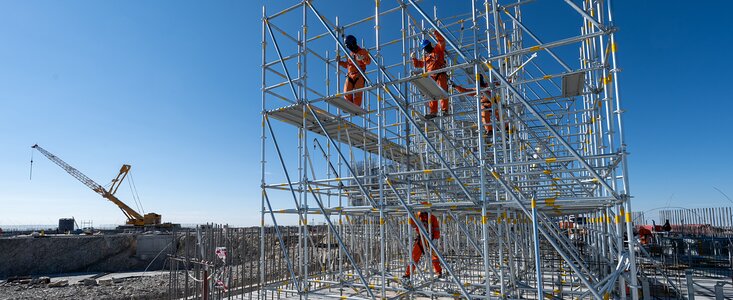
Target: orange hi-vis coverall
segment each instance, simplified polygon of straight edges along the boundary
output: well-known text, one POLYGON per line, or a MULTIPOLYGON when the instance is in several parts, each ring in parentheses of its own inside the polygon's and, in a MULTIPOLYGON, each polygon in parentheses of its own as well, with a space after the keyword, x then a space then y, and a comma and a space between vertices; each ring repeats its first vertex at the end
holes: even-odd
MULTIPOLYGON (((409 224, 417 231, 417 236, 414 241, 412 251, 412 259, 415 264, 411 267, 408 265, 405 276, 410 276, 411 271, 414 271, 415 266, 419 261, 425 252, 423 248, 423 244, 428 244, 422 239, 425 238, 421 235, 417 226, 412 219, 409 219, 409 224)), ((440 238, 440 225, 438 219, 432 213, 428 219, 428 212, 418 212, 417 216, 423 226, 432 236, 432 240, 436 240, 440 238)), ((442 268, 438 258, 434 251, 430 251, 432 260, 432 264, 436 274, 441 275, 442 273, 442 268)))
MULTIPOLYGON (((439 32, 435 31, 434 33, 437 43, 431 53, 426 53, 422 61, 416 58, 412 58, 413 65, 418 68, 425 67, 427 72, 441 69, 446 67, 445 56, 445 39, 439 32)), ((443 72, 440 73, 432 74, 431 77, 437 84, 447 92, 448 90, 448 78, 447 73, 443 72)), ((438 101, 430 101, 429 106, 430 114, 437 114, 438 105, 438 101)), ((440 102, 441 110, 447 113, 449 106, 448 99, 441 99, 440 102)))
MULTIPOLYGON (((350 60, 342 61, 339 60, 338 65, 347 69, 346 81, 344 85, 344 93, 357 89, 363 88, 366 80, 362 77, 357 68, 350 60)), ((363 48, 359 48, 356 52, 351 52, 350 56, 359 66, 362 71, 365 71, 367 65, 371 64, 371 59, 367 50, 363 48)), ((344 95, 344 98, 350 102, 361 107, 363 92, 356 92, 356 93, 344 95)))
MULTIPOLYGON (((484 123, 484 127, 488 134, 492 134, 493 127, 491 121, 491 109, 493 101, 489 101, 488 97, 486 97, 486 94, 491 95, 490 91, 485 91, 480 100, 482 104, 482 110, 481 114, 483 123, 484 123)), ((460 86, 454 85, 454 87, 459 93, 463 93, 475 91, 475 88, 464 88, 460 86)), ((499 112, 495 110, 495 121, 498 122, 499 120, 499 112)), ((474 96, 477 94, 473 93, 468 96, 474 96)))

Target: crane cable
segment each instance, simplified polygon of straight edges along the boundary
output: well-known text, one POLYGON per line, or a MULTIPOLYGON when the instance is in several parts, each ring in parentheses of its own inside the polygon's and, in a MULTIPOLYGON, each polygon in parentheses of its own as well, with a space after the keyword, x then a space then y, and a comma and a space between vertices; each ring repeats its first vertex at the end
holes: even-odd
POLYGON ((30 169, 29 180, 32 180, 32 172, 33 164, 34 150, 35 149, 31 148, 31 154, 30 165, 30 169))
POLYGON ((132 176, 132 172, 131 171, 128 175, 129 177, 128 184, 130 187, 133 198, 138 209, 144 216, 145 212, 144 209, 142 205, 134 180, 132 176))
MULTIPOLYGON (((136 210, 137 211, 141 211, 140 208, 139 204, 135 196, 135 195, 134 191, 130 182, 132 180, 128 180, 128 185, 130 189, 133 200, 136 210)), ((128 176, 130 176, 129 173, 128 176)))
POLYGON ((131 194, 135 207, 137 211, 141 211, 139 203, 136 197, 135 196, 135 192, 132 186, 131 179, 132 178, 130 173, 129 172, 127 176, 129 177, 128 181, 128 187, 130 188, 131 194))
POLYGON ((143 206, 142 203, 141 199, 140 199, 138 191, 134 182, 134 180, 131 175, 131 179, 132 185, 135 191, 135 195, 138 200, 138 202, 140 206, 140 208, 143 214, 145 214, 145 211, 143 206))

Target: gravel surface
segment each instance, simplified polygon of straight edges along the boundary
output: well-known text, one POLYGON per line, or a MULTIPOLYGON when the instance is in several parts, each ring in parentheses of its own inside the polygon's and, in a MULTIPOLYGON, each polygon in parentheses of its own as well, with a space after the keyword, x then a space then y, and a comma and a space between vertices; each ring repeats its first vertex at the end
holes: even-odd
MULTIPOLYGON (((0 300, 11 299, 86 299, 114 300, 131 299, 141 300, 148 299, 166 299, 168 290, 168 275, 156 276, 135 277, 122 279, 108 286, 87 286, 78 282, 69 282, 69 285, 64 287, 50 287, 46 284, 22 284, 14 282, 10 283, 4 282, 0 284, 0 300)), ((52 279, 51 284, 58 281, 52 279)))

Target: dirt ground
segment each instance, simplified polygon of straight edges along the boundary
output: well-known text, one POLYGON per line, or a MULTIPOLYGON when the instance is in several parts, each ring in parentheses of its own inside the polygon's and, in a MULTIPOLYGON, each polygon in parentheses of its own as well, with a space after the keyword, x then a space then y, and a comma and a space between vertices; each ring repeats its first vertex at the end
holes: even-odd
MULTIPOLYGON (((69 285, 62 287, 50 287, 46 284, 36 283, 37 284, 13 282, 11 283, 6 282, 0 283, 0 300, 11 299, 87 299, 113 300, 132 299, 138 300, 155 299, 163 299, 167 298, 169 277, 166 275, 158 275, 154 276, 134 277, 115 280, 117 281, 107 286, 95 285, 88 285, 78 282, 69 281, 69 285)), ((57 282, 57 279, 52 279, 51 283, 57 282)))

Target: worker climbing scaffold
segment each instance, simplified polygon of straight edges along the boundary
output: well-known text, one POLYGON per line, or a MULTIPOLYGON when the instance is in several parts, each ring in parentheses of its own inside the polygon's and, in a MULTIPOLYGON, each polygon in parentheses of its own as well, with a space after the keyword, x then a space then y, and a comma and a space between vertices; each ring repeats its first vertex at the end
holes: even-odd
MULTIPOLYGON (((424 66, 426 72, 432 72, 446 68, 445 55, 445 38, 437 31, 432 31, 437 43, 434 47, 428 39, 423 40, 420 45, 420 49, 424 51, 424 55, 422 60, 417 59, 413 53, 411 57, 413 66, 417 68, 423 68, 424 66)), ((448 91, 448 75, 446 71, 439 72, 430 74, 430 76, 443 90, 448 91)), ((438 100, 433 100, 429 102, 428 108, 429 112, 425 116, 426 119, 431 119, 436 117, 438 112, 438 100)), ((440 99, 440 107, 442 116, 449 116, 449 103, 447 98, 440 99)))
MULTIPOLYGON (((411 254, 412 262, 407 266, 405 274, 402 278, 409 278, 411 274, 415 269, 420 260, 424 254, 430 253, 433 268, 438 278, 442 278, 442 268, 438 257, 433 250, 425 251, 426 246, 429 250, 430 248, 427 242, 428 237, 424 236, 420 233, 419 229, 415 222, 411 219, 408 220, 409 224, 414 228, 417 235, 414 240, 411 254)), ((436 216, 427 212, 418 212, 417 216, 424 228, 429 229, 430 240, 435 244, 440 237, 440 224, 436 216)))
MULTIPOLYGON (((484 125, 485 132, 488 136, 493 135, 493 122, 499 122, 499 109, 493 109, 494 113, 494 117, 492 120, 491 114, 492 108, 494 103, 498 101, 498 97, 492 97, 491 91, 483 89, 488 88, 488 84, 484 81, 484 76, 479 74, 479 85, 481 89, 481 97, 480 101, 482 105, 481 109, 482 122, 484 125)), ((475 93, 469 93, 468 96, 476 96, 475 88, 465 88, 459 85, 455 84, 451 82, 454 89, 456 89, 460 93, 464 93, 473 92, 475 93)), ((487 138, 487 142, 491 140, 487 138)))
POLYGON ((351 60, 342 61, 338 55, 337 59, 339 66, 347 69, 346 81, 345 81, 343 90, 345 99, 357 106, 361 107, 362 103, 363 92, 361 91, 351 93, 352 90, 357 90, 363 88, 365 83, 365 79, 359 71, 352 61, 357 63, 362 72, 366 72, 366 66, 372 62, 368 51, 365 49, 358 46, 356 38, 352 35, 347 35, 344 42, 347 48, 350 52, 351 60))

